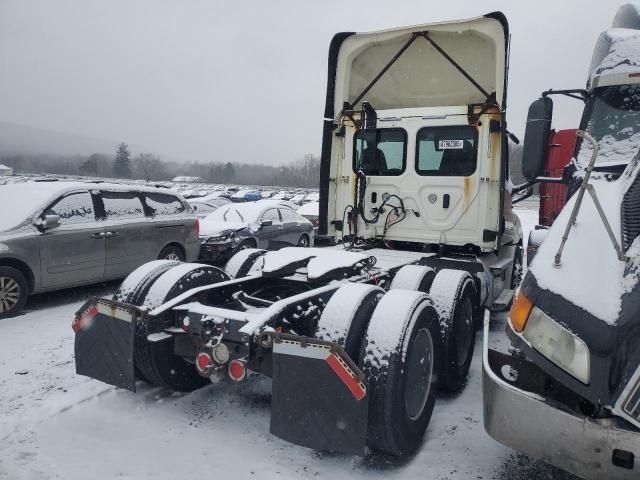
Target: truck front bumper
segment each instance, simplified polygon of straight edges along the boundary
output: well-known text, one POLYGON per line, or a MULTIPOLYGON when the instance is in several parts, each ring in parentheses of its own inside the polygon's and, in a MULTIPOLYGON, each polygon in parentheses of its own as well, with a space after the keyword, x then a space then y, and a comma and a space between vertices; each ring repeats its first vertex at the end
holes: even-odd
MULTIPOLYGON (((504 445, 523 452, 528 455, 587 479, 640 479, 640 432, 633 430, 624 422, 616 417, 605 419, 593 419, 579 415, 554 402, 521 388, 531 381, 529 373, 516 367, 517 375, 504 363, 504 355, 489 349, 489 322, 485 319, 483 354, 483 400, 485 429, 492 438, 504 445)), ((513 360, 528 363, 522 360, 513 360)))

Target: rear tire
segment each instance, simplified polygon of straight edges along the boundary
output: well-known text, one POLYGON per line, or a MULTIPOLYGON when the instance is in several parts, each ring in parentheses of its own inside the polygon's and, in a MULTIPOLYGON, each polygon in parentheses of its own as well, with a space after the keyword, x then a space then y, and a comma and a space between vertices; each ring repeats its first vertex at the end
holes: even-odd
POLYGON ((167 260, 177 262, 184 262, 186 259, 185 255, 181 248, 177 246, 173 245, 168 245, 162 249, 158 257, 159 260, 167 260))
POLYGON ((440 374, 440 390, 449 393, 455 393, 462 389, 465 385, 475 348, 476 320, 479 313, 479 307, 474 283, 472 278, 468 272, 449 269, 443 269, 436 275, 429 294, 433 301, 444 329, 444 357, 440 374))
POLYGON ((24 307, 27 301, 29 294, 29 285, 25 276, 22 272, 15 268, 2 266, 0 269, 0 319, 10 317, 19 313, 24 307))
MULTIPOLYGON (((157 279, 168 270, 178 265, 179 262, 164 260, 156 260, 142 265, 132 272, 127 277, 113 295, 113 300, 136 306, 142 306, 145 298, 150 288, 157 279)), ((149 383, 150 381, 139 369, 136 361, 134 359, 134 370, 136 378, 149 383)))
POLYGON ((523 253, 523 249, 522 242, 516 246, 516 250, 514 256, 513 267, 511 277, 511 283, 510 287, 513 291, 519 286, 522 280, 524 271, 523 253))
POLYGON ((298 241, 297 246, 299 247, 306 248, 310 247, 310 239, 308 235, 307 234, 303 234, 298 241))
POLYGON ((362 343, 371 317, 380 299, 384 294, 384 290, 378 287, 366 284, 350 283, 339 288, 329 300, 321 315, 316 328, 315 338, 338 343, 357 365, 359 359, 362 343))
POLYGON ((395 289, 386 293, 379 302, 370 321, 361 355, 361 365, 368 383, 369 407, 367 443, 370 448, 393 456, 403 456, 411 454, 419 448, 431 418, 435 402, 434 394, 441 353, 440 329, 437 312, 426 294, 414 291, 395 289))
POLYGON ((253 248, 246 248, 239 251, 228 260, 224 268, 225 273, 231 278, 240 278, 245 276, 254 270, 257 271, 254 267, 256 263, 266 252, 266 250, 253 248))
MULTIPOLYGON (((152 326, 147 322, 139 324, 136 329, 135 362, 143 376, 154 385, 178 391, 191 391, 208 384, 208 379, 201 377, 197 372, 195 366, 174 354, 174 338, 167 339, 159 342, 149 342, 147 338, 149 334, 159 332, 171 325, 171 319, 167 316, 162 316, 155 318, 152 326)), ((185 292, 193 288, 227 280, 228 276, 221 270, 211 266, 191 263, 179 265, 169 269, 159 276, 149 289, 142 304, 151 309, 155 308, 185 292)))
POLYGON ((436 274, 435 270, 429 267, 417 265, 406 265, 400 268, 393 278, 389 289, 398 289, 413 290, 428 293, 430 289, 436 274))

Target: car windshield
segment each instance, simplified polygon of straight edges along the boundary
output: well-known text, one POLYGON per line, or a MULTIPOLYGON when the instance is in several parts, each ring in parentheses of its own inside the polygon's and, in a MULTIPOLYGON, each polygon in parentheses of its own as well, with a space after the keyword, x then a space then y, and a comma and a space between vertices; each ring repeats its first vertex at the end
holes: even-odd
POLYGON ((0 217, 0 231, 8 230, 15 227, 37 212, 38 208, 44 207, 46 203, 52 199, 60 189, 54 182, 50 184, 34 182, 24 182, 0 186, 0 205, 10 205, 10 208, 3 208, 0 217), (18 197, 21 201, 15 201, 18 197), (56 185, 53 189, 52 185, 56 185))
POLYGON ((257 221, 260 214, 261 210, 251 203, 240 205, 233 204, 225 205, 206 216, 206 221, 212 221, 236 223, 249 223, 257 221))
MULTIPOLYGON (((640 85, 624 85, 620 86, 604 87, 596 90, 593 98, 589 100, 582 123, 582 128, 595 138, 599 145, 599 154, 595 164, 600 166, 626 164, 637 154, 640 143, 640 85)), ((592 155, 591 143, 579 140, 578 145, 577 163, 581 167, 586 167, 592 155)))

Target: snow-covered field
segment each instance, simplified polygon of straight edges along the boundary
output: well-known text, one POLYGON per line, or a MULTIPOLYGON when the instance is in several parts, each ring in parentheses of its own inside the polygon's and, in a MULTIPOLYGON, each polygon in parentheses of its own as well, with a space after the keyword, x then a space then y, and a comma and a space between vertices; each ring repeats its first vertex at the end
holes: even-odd
MULTIPOLYGON (((270 380, 255 376, 241 385, 218 383, 189 394, 175 394, 140 384, 136 395, 75 374, 73 359, 73 336, 70 323, 74 313, 88 295, 109 295, 117 286, 110 284, 45 295, 32 299, 25 314, 0 323, 0 479, 157 479, 219 477, 235 479, 343 478, 470 479, 545 479, 570 477, 539 462, 535 462, 494 442, 484 431, 482 420, 480 334, 467 388, 458 396, 439 399, 422 448, 413 458, 400 462, 377 456, 359 457, 323 454, 289 444, 269 434, 270 380)), ((533 203, 527 209, 518 209, 527 232, 538 216, 533 203)))

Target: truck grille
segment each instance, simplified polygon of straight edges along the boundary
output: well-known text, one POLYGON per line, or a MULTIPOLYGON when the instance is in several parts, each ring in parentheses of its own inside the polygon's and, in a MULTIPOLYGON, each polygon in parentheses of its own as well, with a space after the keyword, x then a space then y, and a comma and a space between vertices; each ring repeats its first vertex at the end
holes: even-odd
POLYGON ((638 175, 628 189, 623 198, 621 211, 622 215, 622 238, 623 248, 625 252, 640 233, 640 175, 638 175))
POLYGON ((623 402, 622 409, 625 413, 637 421, 640 421, 640 378, 637 378, 627 397, 627 399, 623 402))

